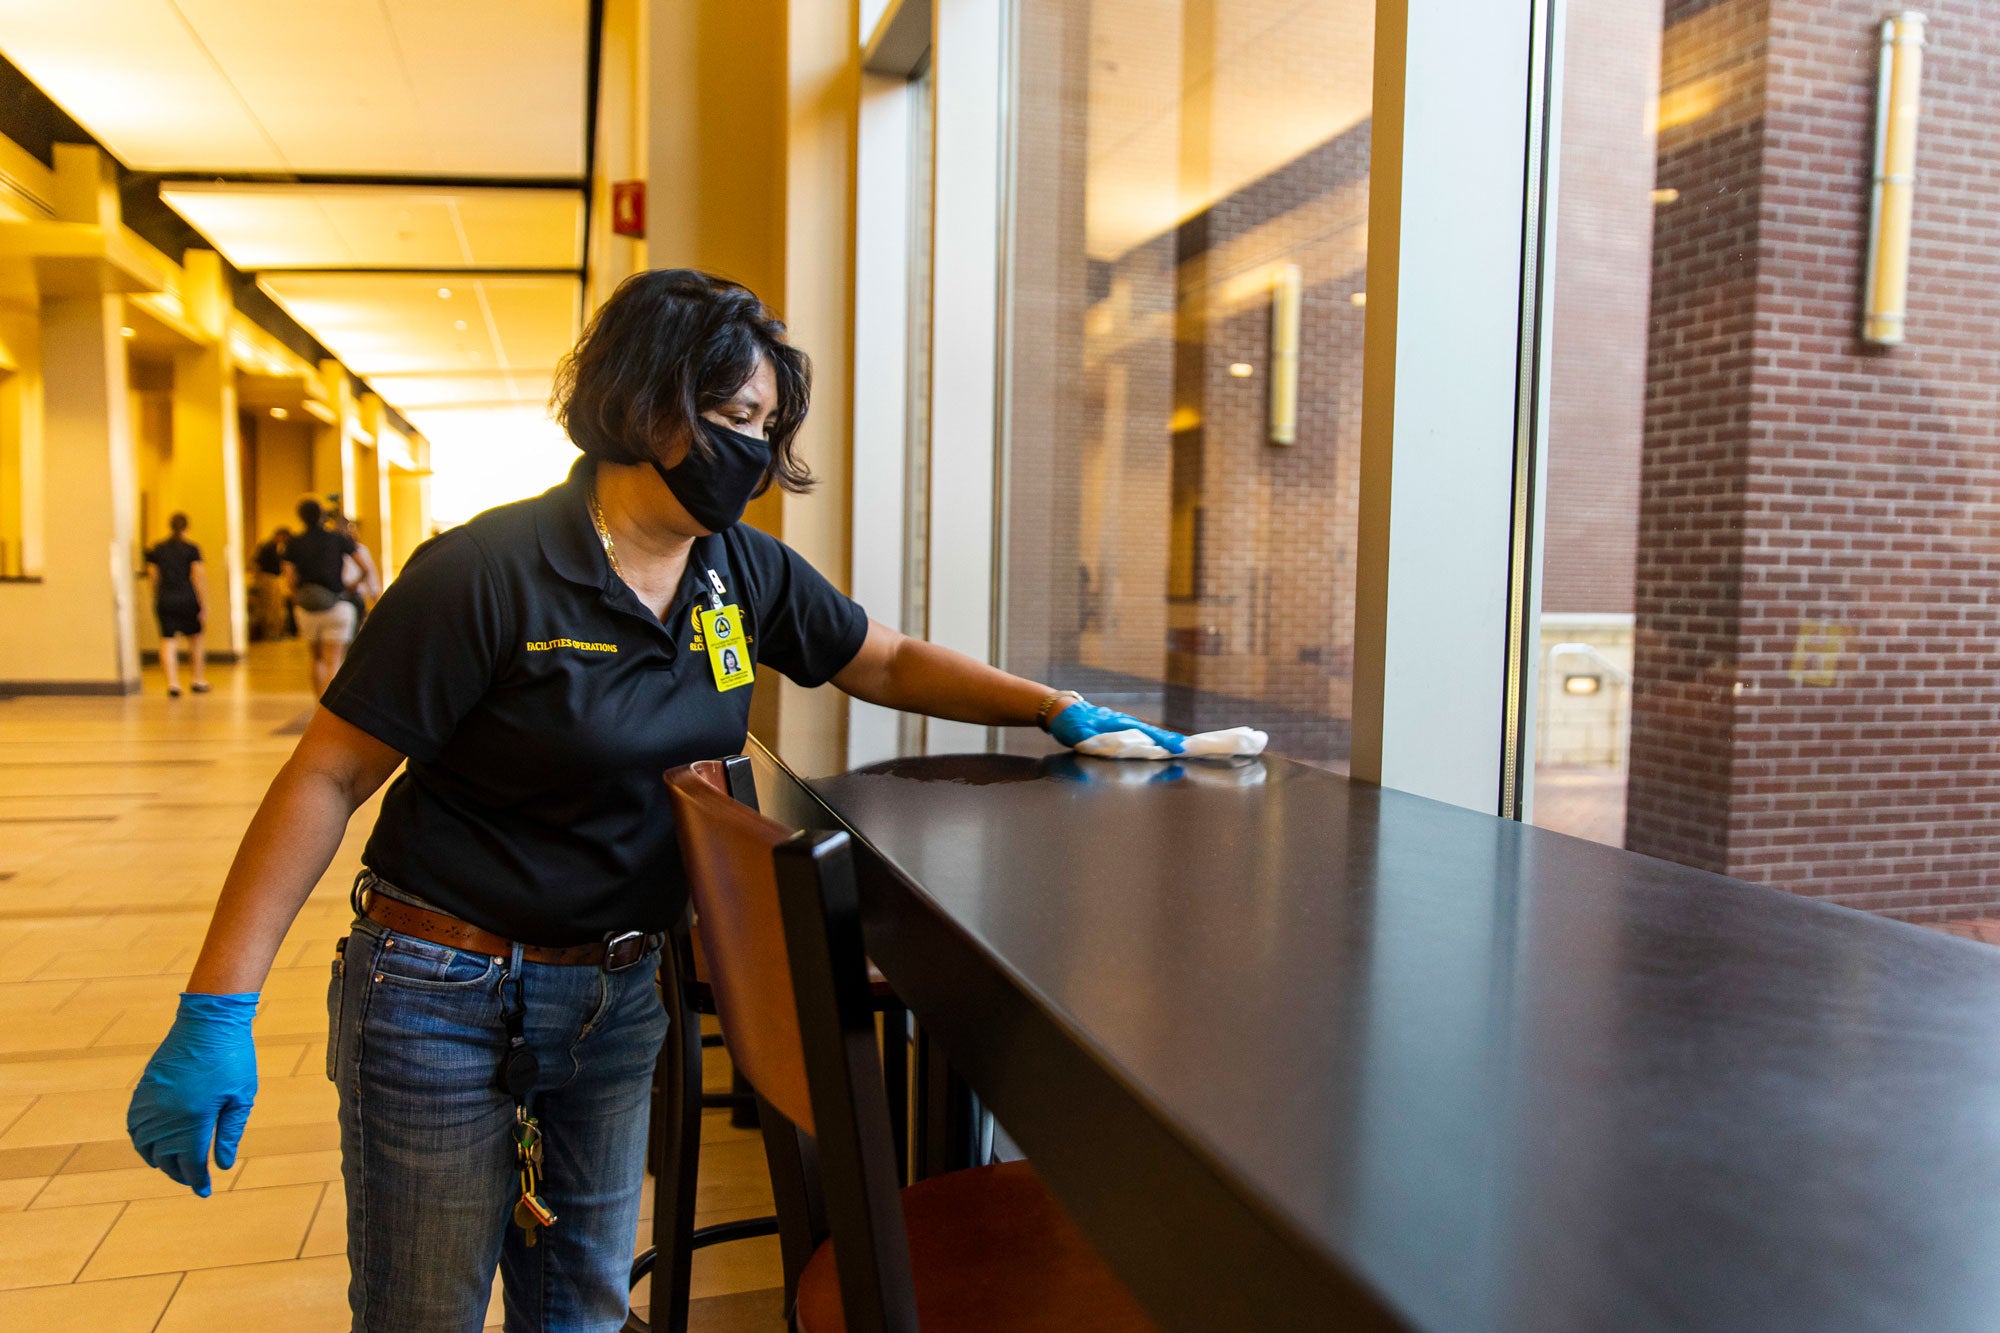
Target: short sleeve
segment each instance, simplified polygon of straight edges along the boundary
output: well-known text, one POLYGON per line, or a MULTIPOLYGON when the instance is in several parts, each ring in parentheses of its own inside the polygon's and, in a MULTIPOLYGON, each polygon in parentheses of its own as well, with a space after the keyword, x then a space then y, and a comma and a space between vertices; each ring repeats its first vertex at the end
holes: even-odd
POLYGON ((153 565, 160 565, 159 549, 156 545, 155 547, 147 548, 144 552, 144 562, 153 565))
POLYGON ((432 761, 494 681, 508 637, 504 601, 480 542, 469 530, 450 530, 420 547, 368 616, 322 701, 331 712, 420 763, 432 761))
POLYGON ((198 544, 190 543, 188 545, 187 558, 190 565, 202 562, 202 557, 201 550, 198 544))
POLYGON ((845 668, 860 650, 868 629, 868 616, 858 604, 837 589, 807 561, 782 542, 745 525, 736 530, 744 536, 743 552, 751 577, 745 581, 754 596, 756 658, 803 686, 819 686, 845 668))

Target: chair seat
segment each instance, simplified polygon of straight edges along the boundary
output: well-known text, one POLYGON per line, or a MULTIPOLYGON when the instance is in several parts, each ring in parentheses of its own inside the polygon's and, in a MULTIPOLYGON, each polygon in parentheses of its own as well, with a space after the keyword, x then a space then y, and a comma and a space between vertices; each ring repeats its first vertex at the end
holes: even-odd
MULTIPOLYGON (((982 1329, 1104 1333, 1156 1328, 1024 1161, 937 1175, 902 1191, 919 1322, 925 1333, 976 1333, 982 1329)), ((831 1240, 814 1252, 799 1280, 796 1310, 799 1333, 845 1333, 831 1240)))

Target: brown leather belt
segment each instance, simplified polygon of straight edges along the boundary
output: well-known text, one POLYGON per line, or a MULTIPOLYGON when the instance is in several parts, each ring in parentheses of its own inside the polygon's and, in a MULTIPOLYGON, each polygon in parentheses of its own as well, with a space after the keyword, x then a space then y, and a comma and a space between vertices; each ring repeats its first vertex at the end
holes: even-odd
MULTIPOLYGON (((457 918, 412 905, 374 891, 369 885, 357 887, 359 913, 394 932, 463 951, 511 960, 515 943, 457 918)), ((521 955, 525 961, 563 966, 600 966, 612 973, 634 965, 663 943, 665 935, 626 931, 601 942, 559 947, 521 944, 521 955)))

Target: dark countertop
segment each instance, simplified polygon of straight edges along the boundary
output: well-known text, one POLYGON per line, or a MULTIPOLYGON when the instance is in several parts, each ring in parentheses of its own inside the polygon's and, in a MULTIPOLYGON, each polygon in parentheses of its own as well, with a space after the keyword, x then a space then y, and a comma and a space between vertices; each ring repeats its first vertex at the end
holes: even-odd
POLYGON ((808 785, 921 899, 991 958, 1002 975, 1258 1209, 1423 1329, 2000 1329, 2000 950, 1273 760, 1232 768, 987 755, 898 760, 808 785))

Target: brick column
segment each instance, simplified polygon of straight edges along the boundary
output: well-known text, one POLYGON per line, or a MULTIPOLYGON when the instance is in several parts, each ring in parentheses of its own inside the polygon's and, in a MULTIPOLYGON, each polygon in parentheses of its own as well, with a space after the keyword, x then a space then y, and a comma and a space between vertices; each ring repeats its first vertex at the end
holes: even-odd
POLYGON ((1930 3, 1907 343, 1889 350, 1858 342, 1858 293, 1864 265, 1880 6, 1868 0, 1774 0, 1667 5, 1658 184, 1682 193, 1658 215, 1642 487, 1629 846, 1908 919, 2000 914, 2000 425, 2000 353, 1990 315, 2000 304, 2000 178, 1990 170, 2000 123, 2000 18, 1984 0, 1930 3))

